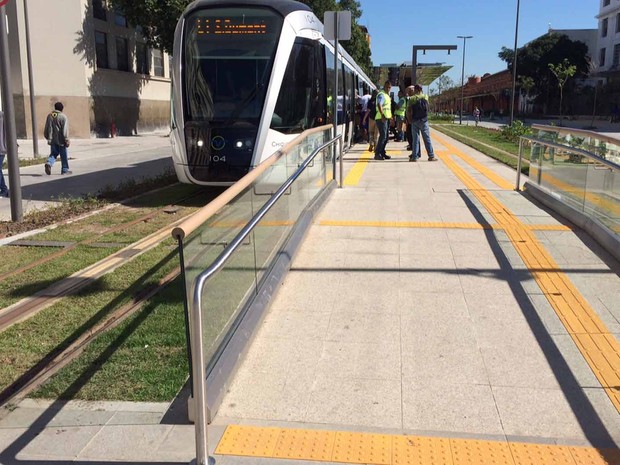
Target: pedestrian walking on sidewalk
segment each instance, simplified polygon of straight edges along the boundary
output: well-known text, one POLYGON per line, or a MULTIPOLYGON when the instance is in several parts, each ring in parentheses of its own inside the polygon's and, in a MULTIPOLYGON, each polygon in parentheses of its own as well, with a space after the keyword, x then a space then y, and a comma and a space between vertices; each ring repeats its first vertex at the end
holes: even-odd
POLYGON ((69 169, 67 148, 70 144, 68 133, 69 124, 66 115, 62 112, 65 106, 60 102, 54 103, 54 110, 47 117, 44 132, 44 136, 47 140, 51 148, 51 152, 45 167, 45 173, 50 176, 52 167, 56 161, 59 154, 61 158, 61 174, 69 174, 73 173, 69 169))
POLYGON ((2 111, 0 111, 0 197, 9 198, 9 190, 5 182, 4 176, 2 170, 3 165, 5 156, 7 152, 6 141, 6 135, 4 121, 4 116, 2 111))
POLYGON ((428 97, 422 93, 422 87, 416 84, 414 87, 414 93, 409 102, 408 113, 408 118, 411 122, 412 136, 412 153, 408 160, 415 162, 421 157, 421 150, 419 142, 420 132, 426 149, 428 157, 428 161, 436 161, 436 159, 430 137, 430 131, 428 123, 428 97))

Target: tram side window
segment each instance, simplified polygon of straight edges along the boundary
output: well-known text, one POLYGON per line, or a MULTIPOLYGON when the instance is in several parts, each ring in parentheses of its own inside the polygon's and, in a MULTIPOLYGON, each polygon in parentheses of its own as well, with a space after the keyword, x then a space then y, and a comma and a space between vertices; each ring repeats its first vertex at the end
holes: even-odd
POLYGON ((280 89, 271 124, 271 128, 280 132, 291 134, 300 133, 307 129, 325 124, 325 111, 326 98, 323 86, 324 63, 318 42, 305 39, 297 39, 293 47, 285 73, 282 85, 280 89))

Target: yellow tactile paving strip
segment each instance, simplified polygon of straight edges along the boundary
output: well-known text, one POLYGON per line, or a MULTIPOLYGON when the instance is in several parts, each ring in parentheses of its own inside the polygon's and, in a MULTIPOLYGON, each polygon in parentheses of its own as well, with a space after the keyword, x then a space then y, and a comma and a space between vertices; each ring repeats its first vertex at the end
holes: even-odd
MULTIPOLYGON (((441 229, 473 229, 500 230, 504 228, 497 225, 486 225, 478 223, 442 222, 410 222, 376 221, 333 220, 326 219, 318 222, 320 226, 360 227, 397 228, 418 228, 441 229)), ((527 225, 528 229, 543 231, 569 231, 572 229, 563 225, 527 225)))
MULTIPOLYGON (((620 413, 620 345, 599 317, 542 245, 531 230, 525 225, 497 199, 448 156, 444 156, 442 160, 476 197, 503 228, 527 267, 584 357, 603 388, 616 408, 620 413)), ((453 153, 461 152, 443 140, 439 141, 453 153)))
POLYGON ((503 441, 489 441, 398 435, 392 435, 335 431, 228 425, 216 449, 214 454, 297 460, 358 464, 387 465, 620 465, 620 450, 520 443, 503 441))
MULTIPOLYGON (((343 182, 344 186, 354 186, 358 185, 368 165, 368 162, 374 157, 374 153, 368 151, 364 151, 348 173, 347 174, 343 182)), ((402 151, 389 151, 389 150, 385 152, 389 155, 400 155, 402 151)))

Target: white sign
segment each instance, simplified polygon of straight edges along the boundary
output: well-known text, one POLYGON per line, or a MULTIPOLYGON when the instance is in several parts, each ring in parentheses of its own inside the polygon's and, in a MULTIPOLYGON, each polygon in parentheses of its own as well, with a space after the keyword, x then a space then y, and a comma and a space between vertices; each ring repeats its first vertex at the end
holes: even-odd
POLYGON ((328 40, 351 40, 351 29, 352 19, 350 11, 327 11, 324 15, 324 37, 328 40), (336 37, 336 23, 338 26, 338 37, 336 37), (336 21, 336 15, 337 17, 337 24, 336 21))

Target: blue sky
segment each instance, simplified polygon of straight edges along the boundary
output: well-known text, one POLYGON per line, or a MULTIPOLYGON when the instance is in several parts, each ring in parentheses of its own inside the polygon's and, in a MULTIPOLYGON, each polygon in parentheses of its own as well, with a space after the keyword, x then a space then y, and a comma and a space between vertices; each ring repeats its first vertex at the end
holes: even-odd
MULTIPOLYGON (((467 40, 465 60, 465 77, 474 74, 494 73, 505 69, 505 64, 496 56, 503 45, 513 49, 517 0, 394 0, 390 2, 383 0, 360 0, 363 14, 359 23, 368 26, 372 41, 371 47, 373 64, 393 63, 411 60, 412 45, 438 44, 443 45, 459 45, 456 52, 433 51, 418 55, 418 62, 443 62, 454 67, 446 73, 459 85, 461 77, 462 51, 462 39, 457 39, 458 35, 475 37, 467 40)), ((595 17, 599 11, 600 0, 520 0, 518 47, 547 32, 549 25, 554 29, 594 29, 599 26, 595 17)))

